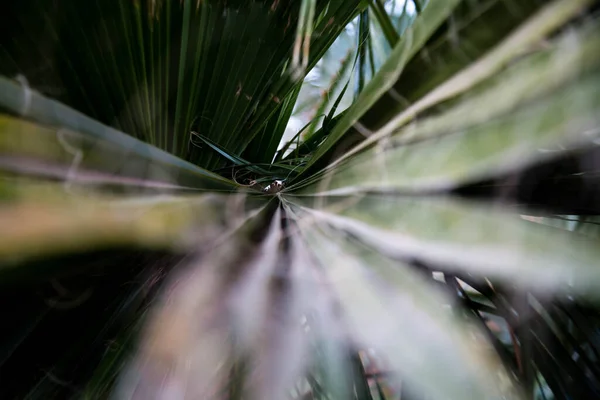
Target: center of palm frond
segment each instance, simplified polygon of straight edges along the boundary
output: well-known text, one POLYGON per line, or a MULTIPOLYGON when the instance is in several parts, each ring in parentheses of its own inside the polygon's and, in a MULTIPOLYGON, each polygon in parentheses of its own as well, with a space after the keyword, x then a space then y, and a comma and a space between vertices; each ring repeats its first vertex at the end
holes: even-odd
POLYGON ((194 146, 216 152, 221 157, 227 160, 230 164, 212 171, 233 180, 237 183, 264 193, 271 194, 277 193, 284 188, 285 184, 295 173, 296 166, 286 163, 274 163, 270 164, 249 162, 236 155, 202 135, 194 131, 191 131, 190 143, 194 146))

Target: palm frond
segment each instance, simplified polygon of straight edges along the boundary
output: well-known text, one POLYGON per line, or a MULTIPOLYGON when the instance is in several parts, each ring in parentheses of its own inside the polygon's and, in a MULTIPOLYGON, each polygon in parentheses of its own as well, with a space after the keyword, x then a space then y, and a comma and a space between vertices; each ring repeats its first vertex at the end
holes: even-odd
POLYGON ((42 399, 86 398, 343 399, 547 399, 596 398, 600 396, 600 333, 597 207, 600 110, 600 40, 597 0, 510 1, 506 0, 397 0, 108 1, 90 4, 68 0, 27 0, 2 7, 8 17, 0 29, 0 280, 1 316, 11 323, 0 335, 0 397, 42 399))

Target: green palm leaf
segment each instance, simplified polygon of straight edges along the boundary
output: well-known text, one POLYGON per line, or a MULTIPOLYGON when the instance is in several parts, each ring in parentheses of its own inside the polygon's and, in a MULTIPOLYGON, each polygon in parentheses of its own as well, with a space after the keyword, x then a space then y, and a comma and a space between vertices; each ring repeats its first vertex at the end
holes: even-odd
POLYGON ((0 27, 0 269, 1 316, 10 323, 0 335, 0 398, 96 398, 347 399, 545 399, 598 398, 600 394, 600 326, 597 216, 600 88, 599 2, 591 0, 515 1, 503 0, 353 1, 329 0, 176 1, 116 0, 94 2, 27 0, 3 6, 7 22, 0 27), (317 110, 314 118, 288 142, 291 120, 308 109, 317 110), (326 93, 314 101, 311 92, 326 80, 326 93), (345 59, 328 52, 342 48, 345 59))

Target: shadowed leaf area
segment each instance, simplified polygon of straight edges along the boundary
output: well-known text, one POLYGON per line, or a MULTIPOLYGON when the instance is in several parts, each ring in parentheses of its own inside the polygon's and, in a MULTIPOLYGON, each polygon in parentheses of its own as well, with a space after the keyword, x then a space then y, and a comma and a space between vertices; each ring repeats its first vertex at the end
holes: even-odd
POLYGON ((337 400, 600 399, 600 218, 600 2, 592 0, 129 0, 23 0, 3 4, 0 20, 0 313, 4 323, 0 338, 0 399, 175 399, 337 400))

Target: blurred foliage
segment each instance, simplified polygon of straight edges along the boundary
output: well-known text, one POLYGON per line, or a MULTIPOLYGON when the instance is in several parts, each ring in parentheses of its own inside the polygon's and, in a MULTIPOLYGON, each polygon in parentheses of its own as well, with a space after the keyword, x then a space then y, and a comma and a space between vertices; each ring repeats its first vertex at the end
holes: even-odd
POLYGON ((198 399, 587 399, 600 398, 600 271, 597 267, 600 205, 600 4, 593 0, 377 0, 125 1, 26 0, 4 4, 0 36, 0 308, 5 324, 0 337, 0 399, 198 399))

